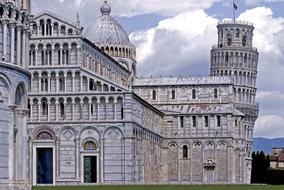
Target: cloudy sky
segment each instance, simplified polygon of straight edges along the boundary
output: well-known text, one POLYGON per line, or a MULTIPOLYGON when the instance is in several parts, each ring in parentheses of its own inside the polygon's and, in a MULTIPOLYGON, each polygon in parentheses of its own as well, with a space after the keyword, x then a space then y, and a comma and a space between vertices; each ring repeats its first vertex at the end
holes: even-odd
MULTIPOLYGON (((132 42, 137 46, 138 71, 138 75, 169 76, 189 76, 208 75, 209 69, 209 60, 210 50, 213 44, 216 44, 217 37, 216 25, 219 19, 232 18, 232 0, 108 0, 112 6, 112 15, 121 23, 128 33, 132 42)), ((255 28, 254 37, 254 46, 258 48, 260 54, 259 65, 258 94, 258 100, 261 106, 260 116, 256 124, 255 136, 272 138, 279 137, 284 137, 284 10, 284 0, 234 0, 238 6, 237 18, 241 20, 245 20, 254 23, 255 28)), ((91 25, 100 14, 99 9, 104 0, 33 0, 33 12, 35 14, 43 10, 49 10, 70 20, 75 20, 77 11, 80 15, 82 25, 86 28, 91 25)))

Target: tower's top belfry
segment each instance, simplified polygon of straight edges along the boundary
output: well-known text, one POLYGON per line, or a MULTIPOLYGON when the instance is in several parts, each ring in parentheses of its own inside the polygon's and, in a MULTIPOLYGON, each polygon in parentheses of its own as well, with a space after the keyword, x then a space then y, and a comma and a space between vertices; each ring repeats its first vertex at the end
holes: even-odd
POLYGON ((235 20, 225 20, 220 22, 219 22, 217 27, 218 29, 218 47, 221 48, 252 48, 254 27, 252 23, 241 21, 235 20))

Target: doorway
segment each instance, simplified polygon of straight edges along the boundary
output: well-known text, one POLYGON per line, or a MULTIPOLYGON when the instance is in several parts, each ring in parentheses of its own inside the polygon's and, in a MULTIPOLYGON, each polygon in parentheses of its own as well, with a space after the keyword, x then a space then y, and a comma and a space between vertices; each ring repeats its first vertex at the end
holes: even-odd
POLYGON ((84 183, 97 183, 97 156, 85 156, 83 157, 84 163, 84 183))
POLYGON ((37 148, 36 162, 36 180, 37 184, 53 184, 53 148, 37 148))
POLYGON ((209 167, 205 168, 206 182, 207 183, 214 183, 214 167, 209 167))

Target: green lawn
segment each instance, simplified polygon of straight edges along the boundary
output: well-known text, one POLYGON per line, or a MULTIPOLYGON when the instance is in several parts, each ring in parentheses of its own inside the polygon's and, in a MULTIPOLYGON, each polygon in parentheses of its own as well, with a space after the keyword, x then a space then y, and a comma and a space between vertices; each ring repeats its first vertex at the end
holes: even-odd
POLYGON ((222 185, 213 185, 209 186, 205 185, 203 186, 177 185, 168 185, 150 186, 152 185, 147 186, 143 185, 139 186, 140 185, 136 186, 81 186, 75 187, 71 186, 65 187, 33 187, 33 190, 135 190, 186 190, 284 190, 284 186, 275 186, 261 185, 263 186, 253 185, 249 186, 243 185, 226 185, 228 186, 222 185))

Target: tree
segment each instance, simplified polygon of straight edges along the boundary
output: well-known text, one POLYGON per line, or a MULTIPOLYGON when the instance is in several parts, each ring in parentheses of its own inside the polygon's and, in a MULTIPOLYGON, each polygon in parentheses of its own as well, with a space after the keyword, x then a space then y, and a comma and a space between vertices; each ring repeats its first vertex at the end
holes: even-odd
POLYGON ((267 183, 267 172, 270 166, 269 156, 265 156, 264 152, 262 151, 260 152, 256 152, 258 153, 253 152, 252 157, 252 170, 251 179, 251 183, 261 183, 259 184, 267 183))

